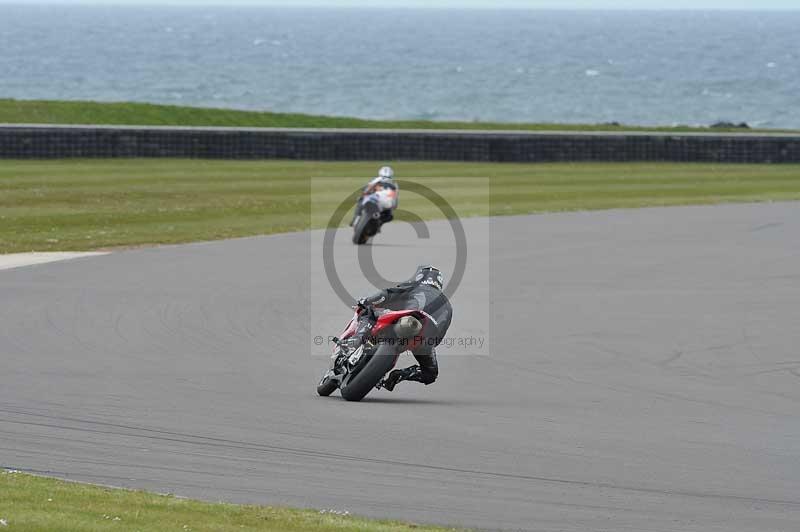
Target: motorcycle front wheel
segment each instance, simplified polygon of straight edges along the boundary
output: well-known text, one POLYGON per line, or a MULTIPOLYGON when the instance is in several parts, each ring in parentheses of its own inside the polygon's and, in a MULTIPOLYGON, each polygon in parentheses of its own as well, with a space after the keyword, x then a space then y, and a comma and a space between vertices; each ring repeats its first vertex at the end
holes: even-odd
POLYGON ((362 212, 355 221, 352 242, 357 245, 361 245, 366 244, 370 237, 374 236, 377 231, 377 225, 378 223, 375 204, 369 203, 363 207, 362 212))
POLYGON ((335 391, 338 386, 337 381, 331 378, 327 372, 320 381, 317 387, 317 392, 320 396, 324 397, 328 396, 335 391))

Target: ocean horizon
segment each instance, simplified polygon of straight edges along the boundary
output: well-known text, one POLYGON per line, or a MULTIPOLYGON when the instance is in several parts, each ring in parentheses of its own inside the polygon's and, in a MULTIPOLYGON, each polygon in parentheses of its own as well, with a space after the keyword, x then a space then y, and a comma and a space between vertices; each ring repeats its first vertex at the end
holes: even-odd
POLYGON ((482 121, 486 122, 619 123, 644 126, 705 125, 720 121, 745 122, 754 127, 800 129, 800 11, 612 11, 353 8, 172 6, 28 5, 0 4, 0 98, 114 101, 128 101, 367 118, 482 121))

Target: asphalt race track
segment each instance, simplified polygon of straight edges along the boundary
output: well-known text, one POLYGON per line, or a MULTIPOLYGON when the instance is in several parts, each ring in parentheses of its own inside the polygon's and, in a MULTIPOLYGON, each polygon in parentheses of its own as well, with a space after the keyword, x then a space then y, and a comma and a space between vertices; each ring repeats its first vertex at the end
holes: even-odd
MULTIPOLYGON (((453 337, 487 335, 490 350, 442 353, 440 380, 433 386, 403 383, 392 393, 377 390, 360 404, 316 396, 314 388, 328 361, 314 352, 313 335, 338 333, 350 314, 333 295, 313 287, 320 268, 311 262, 314 234, 293 234, 138 250, 0 272, 0 466, 96 483, 141 488, 205 499, 336 509, 371 516, 492 529, 647 531, 787 531, 800 529, 800 203, 757 204, 561 214, 464 221, 469 238, 490 241, 491 253, 471 254, 470 273, 454 297, 453 337), (309 324, 308 302, 327 320, 309 324), (492 283, 475 287, 481 275, 492 283)), ((419 242, 408 224, 390 224, 371 247, 377 266, 406 271, 413 261, 447 262, 453 251, 438 235, 447 224, 433 222, 431 239, 419 242)), ((337 267, 344 282, 367 291, 346 234, 336 242, 337 267)))

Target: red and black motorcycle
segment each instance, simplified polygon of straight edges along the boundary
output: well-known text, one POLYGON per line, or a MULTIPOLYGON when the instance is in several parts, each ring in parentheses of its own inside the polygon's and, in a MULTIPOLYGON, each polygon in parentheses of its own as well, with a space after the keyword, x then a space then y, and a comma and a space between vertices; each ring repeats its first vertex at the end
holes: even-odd
POLYGON ((333 337, 334 346, 331 358, 331 366, 319 382, 317 389, 319 396, 328 396, 339 388, 342 397, 349 401, 360 401, 374 388, 379 388, 384 376, 393 369, 400 355, 404 352, 412 349, 423 339, 418 336, 429 316, 425 312, 418 310, 385 311, 377 316, 371 308, 364 309, 357 307, 355 313, 340 338, 333 337), (365 327, 364 332, 358 334, 360 327, 365 327))

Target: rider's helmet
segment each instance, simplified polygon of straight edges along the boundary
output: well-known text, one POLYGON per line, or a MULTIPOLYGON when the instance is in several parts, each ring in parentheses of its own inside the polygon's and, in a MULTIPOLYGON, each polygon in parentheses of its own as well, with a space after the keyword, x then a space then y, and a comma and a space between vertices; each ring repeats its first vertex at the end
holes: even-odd
POLYGON ((394 172, 392 168, 388 166, 384 166, 379 169, 378 177, 374 180, 376 184, 386 188, 397 190, 397 185, 394 180, 394 172))
POLYGON ((430 265, 420 265, 416 271, 413 280, 416 284, 431 286, 441 291, 443 288, 444 279, 443 275, 439 269, 430 265))
POLYGON ((384 166, 379 169, 378 175, 381 179, 392 180, 393 180, 394 176, 394 172, 391 166, 384 166))
POLYGON ((371 180, 365 189, 365 193, 370 193, 375 191, 378 187, 387 188, 394 190, 398 190, 398 186, 393 179, 394 173, 392 168, 388 166, 385 166, 379 169, 379 175, 371 180))
MULTIPOLYGON (((393 180, 394 173, 393 169, 388 166, 380 167, 378 176, 371 181, 370 186, 371 190, 380 189, 388 189, 398 191, 397 183, 393 180)), ((396 208, 396 196, 394 200, 394 206, 391 208, 396 208)))

